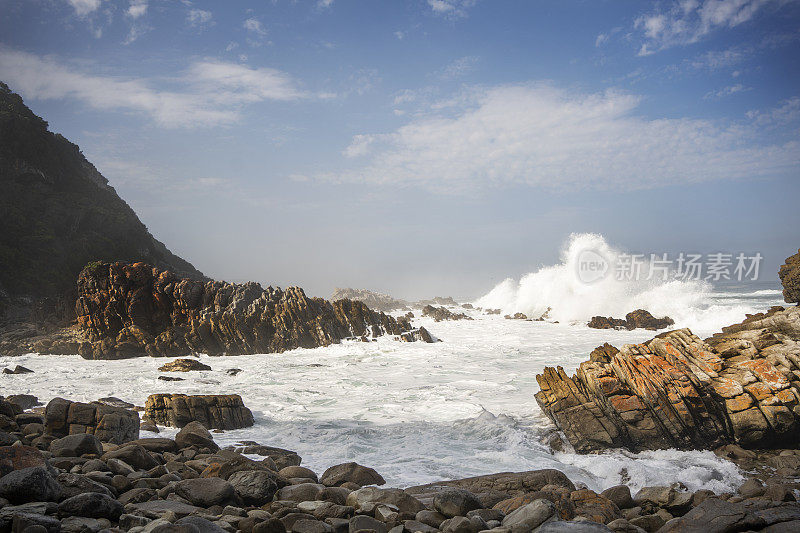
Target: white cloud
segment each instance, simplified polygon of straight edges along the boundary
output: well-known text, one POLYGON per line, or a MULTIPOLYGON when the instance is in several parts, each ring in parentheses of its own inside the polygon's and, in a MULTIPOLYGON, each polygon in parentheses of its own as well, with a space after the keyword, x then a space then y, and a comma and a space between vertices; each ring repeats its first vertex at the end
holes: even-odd
POLYGON ((704 97, 706 99, 717 99, 726 97, 737 93, 744 92, 748 91, 753 89, 750 87, 746 87, 741 84, 737 84, 725 87, 716 91, 711 91, 707 93, 704 97))
POLYGON ((467 9, 475 5, 477 0, 427 0, 429 6, 434 13, 454 17, 465 17, 467 14, 467 9))
POLYGON ((334 1, 335 0, 318 0, 317 4, 317 8, 322 9, 329 8, 333 5, 334 1))
POLYGON ((753 54, 752 50, 741 47, 735 47, 724 50, 709 51, 699 56, 692 61, 692 66, 695 68, 713 71, 732 66, 745 60, 753 54))
POLYGON ((573 94, 546 84, 502 86, 472 90, 466 99, 455 98, 461 107, 448 109, 446 114, 429 113, 415 118, 392 133, 357 135, 343 153, 359 166, 337 173, 326 173, 316 176, 320 180, 395 185, 415 185, 434 190, 457 193, 494 185, 526 185, 558 190, 595 189, 625 190, 719 179, 749 178, 794 170, 800 162, 800 144, 795 141, 780 145, 762 145, 757 142, 758 131, 751 127, 733 124, 725 125, 698 119, 649 119, 636 115, 639 97, 612 92, 597 94, 573 94))
POLYGON ((735 27, 752 19, 766 4, 784 4, 787 0, 673 0, 669 8, 638 17, 635 22, 635 28, 643 32, 644 40, 638 55, 648 55, 667 48, 695 43, 708 34, 718 29, 735 27))
POLYGON ((479 58, 475 56, 467 56, 457 59, 448 65, 442 70, 441 77, 444 79, 451 79, 460 77, 474 70, 479 58))
POLYGON ((403 40, 406 34, 405 32, 399 30, 394 32, 394 36, 399 40, 403 40))
POLYGON ((148 7, 148 0, 130 0, 130 4, 126 13, 130 18, 137 19, 145 15, 148 7))
POLYGON ((101 4, 101 0, 67 0, 72 7, 75 11, 76 15, 80 17, 84 17, 97 10, 98 10, 101 4))
POLYGON ((186 21, 190 26, 198 28, 206 28, 214 24, 212 11, 210 11, 199 9, 190 9, 187 15, 186 21))
POLYGON ((113 76, 89 74, 66 66, 63 60, 53 57, 44 57, 0 47, 0 77, 27 99, 75 99, 94 109, 106 111, 122 111, 146 114, 158 124, 167 128, 204 126, 234 123, 241 117, 241 106, 267 100, 286 101, 307 97, 288 74, 269 68, 251 68, 245 65, 206 60, 194 62, 176 81, 181 86, 181 90, 161 90, 154 88, 158 80, 136 78, 126 79, 113 76))
POLYGON ((255 18, 249 18, 243 22, 243 26, 247 31, 255 34, 260 36, 264 36, 268 33, 260 21, 255 18))
POLYGON ((747 113, 747 117, 751 119, 756 124, 762 126, 776 126, 789 124, 795 122, 800 121, 800 97, 794 97, 782 102, 780 106, 769 110, 752 110, 747 113))

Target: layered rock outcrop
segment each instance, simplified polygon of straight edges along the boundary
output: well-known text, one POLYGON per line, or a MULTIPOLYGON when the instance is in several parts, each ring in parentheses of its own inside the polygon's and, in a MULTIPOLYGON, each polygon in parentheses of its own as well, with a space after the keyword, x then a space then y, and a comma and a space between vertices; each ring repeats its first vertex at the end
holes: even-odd
POLYGON ((388 312, 398 310, 407 310, 411 305, 409 302, 393 298, 392 296, 364 289, 342 288, 336 288, 331 297, 331 301, 346 299, 363 302, 371 309, 383 312, 388 312))
POLYGON ((779 268, 779 276, 783 285, 783 294, 784 298, 787 303, 795 303, 800 305, 800 249, 798 253, 793 255, 786 259, 785 263, 779 268))
POLYGON ((736 443, 748 447, 768 447, 797 441, 800 436, 800 308, 777 307, 750 317, 703 341, 686 328, 663 333, 643 344, 625 345, 620 350, 606 344, 592 352, 590 360, 582 363, 574 377, 568 377, 562 368, 547 368, 537 378, 541 390, 534 396, 542 409, 566 436, 576 450, 583 453, 623 446, 632 450, 671 448, 713 448, 726 443, 736 443))
POLYGON ((230 355, 279 352, 296 348, 311 348, 328 345, 349 337, 374 337, 384 334, 399 335, 411 329, 409 320, 374 312, 362 303, 345 300, 330 302, 320 298, 310 298, 298 287, 264 289, 258 283, 233 284, 220 281, 203 281, 180 278, 171 272, 160 270, 144 263, 98 263, 88 265, 78 277, 77 325, 45 338, 16 343, 11 347, 18 352, 45 351, 52 353, 78 353, 88 359, 115 359, 140 356, 179 356, 200 353, 215 355, 230 355))
POLYGON ((244 404, 241 397, 235 394, 221 395, 152 394, 147 398, 143 417, 157 424, 181 428, 194 421, 198 422, 208 429, 220 429, 227 430, 253 426, 254 422, 253 414, 244 404))

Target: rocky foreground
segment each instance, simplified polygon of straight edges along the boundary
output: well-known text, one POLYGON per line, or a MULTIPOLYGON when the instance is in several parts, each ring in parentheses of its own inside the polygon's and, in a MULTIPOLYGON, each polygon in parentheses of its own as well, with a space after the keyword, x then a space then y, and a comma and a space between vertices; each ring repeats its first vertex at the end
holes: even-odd
MULTIPOLYGON (((54 398, 45 409, 29 408, 38 402, 31 396, 19 395, 0 400, 0 531, 39 533, 51 532, 216 533, 354 533, 358 531, 381 533, 476 533, 487 530, 498 533, 619 532, 748 531, 779 532, 800 531, 800 505, 794 500, 800 485, 792 480, 800 475, 800 456, 791 451, 772 454, 781 478, 773 471, 765 484, 755 474, 734 494, 715 495, 709 491, 691 492, 679 484, 645 488, 634 494, 623 484, 599 493, 576 485, 561 472, 550 469, 516 473, 502 473, 403 489, 379 487, 386 483, 376 470, 351 462, 332 466, 320 475, 301 465, 301 458, 294 452, 250 442, 221 450, 203 423, 185 418, 192 413, 189 403, 212 405, 207 399, 176 404, 183 427, 174 438, 139 438, 139 414, 113 398, 89 404, 54 398)), ((748 460, 763 464, 753 453, 732 444, 718 451, 748 467, 748 460)), ((211 409, 205 423, 224 424, 225 412, 211 409)))
POLYGON ((300 287, 263 289, 258 283, 233 284, 225 282, 182 279, 170 272, 142 263, 98 263, 89 264, 79 275, 76 308, 77 324, 48 335, 36 336, 26 329, 6 331, 0 342, 0 353, 10 355, 32 352, 60 354, 78 354, 88 359, 115 359, 140 356, 175 356, 203 353, 211 355, 230 355, 279 352, 296 348, 311 348, 328 345, 349 337, 360 337, 365 340, 384 334, 403 336, 402 340, 430 339, 428 332, 412 332, 409 319, 392 317, 372 310, 362 303, 345 299, 332 302, 319 298, 308 298, 300 287))

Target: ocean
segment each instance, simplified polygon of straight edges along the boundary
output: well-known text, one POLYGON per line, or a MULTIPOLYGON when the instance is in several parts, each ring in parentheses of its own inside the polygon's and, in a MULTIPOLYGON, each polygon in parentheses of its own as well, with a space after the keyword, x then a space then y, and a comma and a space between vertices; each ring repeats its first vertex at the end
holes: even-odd
MULTIPOLYGON (((112 395, 141 406, 151 393, 240 394, 257 419, 254 427, 214 435, 220 446, 246 440, 294 450, 302 456, 304 465, 320 473, 332 465, 352 460, 377 469, 391 486, 401 487, 496 472, 556 468, 596 491, 624 482, 634 489, 680 481, 693 490, 704 488, 719 492, 734 490, 744 479, 735 466, 710 452, 665 450, 635 454, 620 450, 585 456, 567 452, 552 453, 542 439, 554 430, 533 399, 539 388, 534 377, 546 366, 562 365, 570 376, 595 346, 608 342, 617 346, 645 341, 655 334, 650 331, 591 330, 584 324, 594 313, 619 317, 638 306, 675 319, 677 327, 689 327, 702 338, 753 313, 783 303, 778 283, 712 285, 700 282, 670 281, 661 283, 609 281, 587 285, 571 281, 573 246, 582 246, 598 236, 577 236, 566 247, 561 264, 541 268, 517 281, 507 279, 473 304, 503 309, 503 313, 524 312, 532 316, 550 308, 547 321, 508 320, 476 310, 460 309, 474 320, 433 322, 416 311, 415 326, 423 326, 442 341, 432 344, 399 342, 388 336, 373 342, 347 341, 326 348, 293 350, 284 353, 230 357, 198 357, 214 370, 180 374, 186 381, 164 382, 157 379, 164 359, 141 358, 117 361, 88 361, 76 356, 30 355, 0 358, 0 367, 19 364, 34 370, 34 374, 3 376, 3 394, 30 393, 45 402, 57 396, 85 402, 112 395), (224 373, 229 368, 243 369, 235 377, 224 373)), ((176 430, 165 428, 161 434, 173 435, 176 430)))

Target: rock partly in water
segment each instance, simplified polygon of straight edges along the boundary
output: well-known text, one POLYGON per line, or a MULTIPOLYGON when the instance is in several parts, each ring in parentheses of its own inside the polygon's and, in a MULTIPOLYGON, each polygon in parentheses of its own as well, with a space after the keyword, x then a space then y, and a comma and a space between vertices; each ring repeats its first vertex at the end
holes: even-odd
POLYGON ((195 395, 173 394, 153 394, 148 397, 145 405, 144 418, 160 425, 176 427, 181 428, 193 421, 197 421, 208 429, 220 429, 227 430, 248 427, 254 425, 254 419, 251 411, 244 404, 239 395, 195 395))
POLYGON ((570 379, 561 368, 547 368, 537 378, 541 390, 534 396, 542 409, 564 433, 576 450, 582 453, 618 447, 634 450, 671 448, 688 449, 695 448, 708 449, 734 442, 746 447, 768 447, 796 441, 800 436, 800 360, 796 345, 800 338, 800 308, 778 308, 748 317, 743 323, 723 328, 723 332, 703 341, 686 329, 662 333, 644 344, 623 346, 618 352, 604 345, 593 352, 591 360, 581 363, 576 375, 570 379))
POLYGON ((422 315, 432 317, 437 322, 444 320, 472 320, 472 318, 463 313, 454 313, 442 306, 438 307, 431 305, 427 305, 422 308, 422 315))
POLYGON ((657 318, 647 311, 642 309, 638 309, 627 314, 625 319, 618 319, 610 317, 596 316, 591 319, 587 325, 591 328, 598 329, 628 329, 626 330, 640 329, 657 330, 666 328, 674 325, 674 321, 669 317, 657 318))
POLYGON ((203 363, 195 359, 180 358, 172 361, 161 366, 158 370, 164 372, 179 372, 200 371, 213 370, 210 366, 203 363))
POLYGON ((364 289, 342 288, 336 288, 329 300, 333 301, 345 299, 362 302, 371 309, 381 312, 389 312, 399 310, 406 310, 411 304, 407 301, 396 299, 388 295, 364 289))

